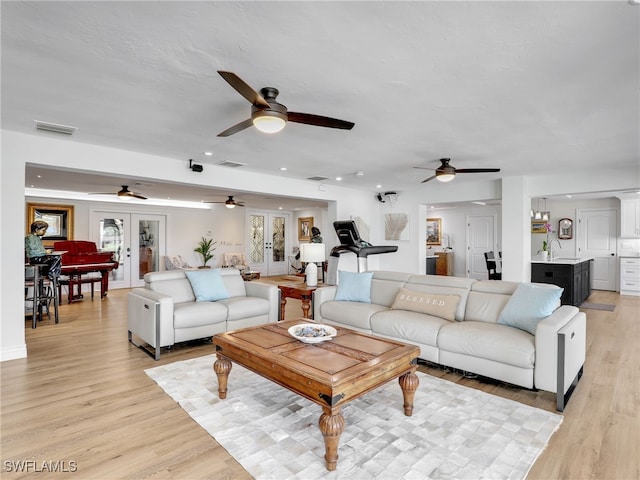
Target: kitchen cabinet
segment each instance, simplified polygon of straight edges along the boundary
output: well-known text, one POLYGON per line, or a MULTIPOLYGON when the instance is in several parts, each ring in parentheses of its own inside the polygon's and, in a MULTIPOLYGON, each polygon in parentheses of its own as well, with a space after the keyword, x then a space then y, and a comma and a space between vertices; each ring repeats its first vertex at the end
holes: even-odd
POLYGON ((569 305, 578 306, 584 302, 591 294, 591 259, 582 261, 569 261, 565 263, 555 260, 552 262, 533 262, 531 270, 531 281, 535 283, 547 283, 556 285, 564 289, 561 298, 561 305, 569 305))
POLYGON ((640 237, 640 199, 621 199, 621 237, 626 238, 636 238, 640 237))
POLYGON ((620 295, 631 295, 640 296, 640 258, 620 257, 620 295))
POLYGON ((453 275, 453 252, 448 251, 446 252, 434 252, 437 256, 436 263, 436 275, 445 275, 449 276, 453 275))

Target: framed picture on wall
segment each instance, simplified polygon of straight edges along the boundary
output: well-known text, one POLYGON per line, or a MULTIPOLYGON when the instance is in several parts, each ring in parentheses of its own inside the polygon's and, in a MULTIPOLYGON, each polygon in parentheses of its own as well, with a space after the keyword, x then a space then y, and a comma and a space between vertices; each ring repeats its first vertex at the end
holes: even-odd
POLYGON ((74 207, 71 205, 56 205, 27 203, 27 220, 26 225, 27 233, 29 233, 31 224, 38 219, 44 221, 49 225, 45 235, 42 239, 44 247, 52 247, 54 241, 73 240, 73 213, 74 207))
POLYGON ((426 233, 427 236, 426 241, 426 246, 435 245, 441 245, 442 241, 442 237, 441 218, 427 218, 426 233))
POLYGON ((547 223, 546 221, 538 220, 533 220, 531 223, 531 233, 547 233, 546 225, 547 223))
POLYGON ((298 237, 299 241, 310 241, 312 235, 311 230, 314 225, 313 217, 299 217, 298 220, 298 237))

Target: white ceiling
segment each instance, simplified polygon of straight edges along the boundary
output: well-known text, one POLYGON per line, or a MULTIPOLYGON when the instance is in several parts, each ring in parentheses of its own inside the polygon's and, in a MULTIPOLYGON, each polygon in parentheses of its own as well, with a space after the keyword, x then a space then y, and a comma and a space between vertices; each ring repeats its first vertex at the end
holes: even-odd
MULTIPOLYGON (((31 134, 57 135, 35 130, 34 119, 78 127, 69 141, 96 144, 174 158, 186 166, 189 158, 206 166, 228 161, 248 164, 241 169, 295 178, 324 177, 332 184, 339 175, 344 186, 383 191, 414 187, 433 173, 413 166, 438 166, 440 157, 450 157, 457 168, 501 167, 500 174, 457 175, 455 183, 517 175, 619 168, 637 164, 640 157, 640 41, 640 7, 625 0, 573 2, 463 2, 459 1, 409 2, 2 2, 2 128, 31 134), (280 134, 268 136, 250 128, 224 139, 215 135, 250 116, 250 104, 218 75, 217 70, 233 71, 256 90, 268 85, 280 89, 279 101, 293 111, 323 115, 356 122, 351 132, 291 123, 280 134)), ((154 194, 186 199, 218 199, 227 193, 118 177, 85 177, 68 173, 37 178, 39 171, 28 169, 27 186, 79 191, 117 191, 123 183, 148 196, 154 194)))

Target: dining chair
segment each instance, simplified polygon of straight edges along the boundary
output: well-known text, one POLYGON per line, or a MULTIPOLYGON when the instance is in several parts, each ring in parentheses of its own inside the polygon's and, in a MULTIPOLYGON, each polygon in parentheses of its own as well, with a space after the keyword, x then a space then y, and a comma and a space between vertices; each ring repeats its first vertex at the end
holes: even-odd
POLYGON ((484 253, 485 260, 488 272, 488 280, 501 280, 501 272, 497 272, 497 265, 494 253, 493 251, 484 253))

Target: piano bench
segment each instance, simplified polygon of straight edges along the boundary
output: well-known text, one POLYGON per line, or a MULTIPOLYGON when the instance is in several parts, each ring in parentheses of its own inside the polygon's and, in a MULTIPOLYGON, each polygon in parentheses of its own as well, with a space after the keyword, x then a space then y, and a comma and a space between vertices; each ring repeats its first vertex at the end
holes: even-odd
POLYGON ((89 275, 85 276, 79 275, 70 275, 68 276, 61 276, 58 282, 59 298, 62 298, 62 285, 66 285, 68 288, 68 303, 70 303, 83 300, 82 287, 83 284, 91 284, 91 299, 94 300, 94 284, 97 282, 101 282, 101 276, 89 275), (74 292, 76 285, 77 287, 77 293, 74 292))

